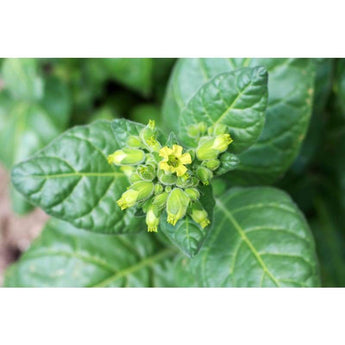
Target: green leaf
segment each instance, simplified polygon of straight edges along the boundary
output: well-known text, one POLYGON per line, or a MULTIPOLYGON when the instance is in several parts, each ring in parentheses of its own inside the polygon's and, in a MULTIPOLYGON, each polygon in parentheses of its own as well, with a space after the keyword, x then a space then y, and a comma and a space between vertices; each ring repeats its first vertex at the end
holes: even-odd
POLYGON ((18 262, 10 267, 6 273, 4 285, 8 287, 129 287, 160 286, 164 284, 169 284, 164 277, 168 259, 174 254, 174 250, 169 248, 161 248, 150 234, 144 233, 137 235, 113 236, 109 235, 95 234, 76 228, 67 223, 52 218, 46 225, 41 235, 23 255, 18 262))
POLYGON ((118 148, 122 148, 125 146, 128 139, 128 138, 133 135, 138 137, 139 133, 145 126, 139 123, 120 118, 121 119, 116 119, 111 122, 111 127, 114 135, 114 139, 118 147, 118 148))
POLYGON ((336 99, 335 100, 337 107, 341 113, 344 118, 345 116, 345 59, 337 59, 336 66, 335 76, 334 87, 334 91, 336 95, 336 99))
POLYGON ((160 230, 170 239, 171 243, 175 245, 185 254, 190 257, 196 256, 202 246, 207 235, 212 231, 213 217, 213 210, 215 203, 211 186, 199 187, 200 195, 200 201, 208 214, 211 225, 206 227, 203 230, 198 224, 194 222, 190 216, 187 216, 177 222, 178 223, 174 226, 167 222, 167 217, 166 213, 162 216, 162 220, 160 226, 160 230))
POLYGON ((142 219, 135 218, 131 209, 125 212, 121 211, 116 202, 129 184, 125 175, 120 169, 107 163, 107 155, 119 148, 114 137, 110 121, 97 121, 89 125, 76 127, 64 133, 33 157, 15 166, 12 171, 12 181, 17 190, 23 194, 31 203, 42 208, 45 212, 58 218, 69 222, 77 227, 92 231, 106 233, 120 233, 137 232, 143 229, 142 224, 142 219))
POLYGON ((314 63, 308 59, 181 59, 175 66, 169 84, 163 108, 163 114, 166 125, 169 130, 176 130, 177 126, 176 116, 180 114, 197 91, 206 83, 219 74, 247 67, 264 66, 268 72, 268 102, 265 125, 258 141, 246 151, 240 154, 241 163, 236 170, 231 172, 227 175, 233 184, 245 184, 272 183, 285 172, 297 155, 307 129, 312 107, 312 102, 314 83, 314 63))
POLYGON ((16 102, 15 106, 12 107, 9 117, 0 137, 0 160, 4 162, 5 166, 9 169, 11 169, 12 165, 28 157, 45 145, 52 139, 58 135, 59 131, 49 116, 44 109, 37 105, 31 105, 25 102, 16 102))
POLYGON ((264 187, 254 187, 252 188, 235 188, 216 199, 216 203, 213 229, 198 256, 191 260, 195 270, 195 275, 202 286, 232 286, 236 287, 267 286, 277 287, 290 286, 319 286, 319 276, 314 241, 305 218, 287 194, 274 188, 264 187))
POLYGON ((4 81, 5 87, 15 99, 22 100, 31 101, 41 99, 43 95, 43 81, 38 71, 38 65, 36 59, 11 59, 13 58, 4 60, 2 67, 2 76, 4 81))
POLYGON ((138 92, 144 96, 150 95, 152 87, 152 74, 153 64, 152 59, 148 58, 119 58, 115 59, 104 59, 104 62, 110 76, 125 86, 133 90, 138 92))
POLYGON ((180 115, 179 134, 185 145, 194 147, 198 144, 196 140, 188 136, 187 130, 189 125, 204 122, 208 127, 217 124, 224 124, 229 127, 231 136, 234 140, 230 149, 235 152, 240 152, 251 146, 258 138, 264 126, 265 112, 267 101, 267 73, 264 67, 244 68, 231 72, 219 74, 201 87, 188 103, 182 111, 180 115))
POLYGON ((45 90, 44 97, 41 104, 46 110, 58 128, 64 130, 68 123, 70 117, 71 107, 71 100, 68 88, 59 78, 54 77, 50 77, 45 80, 45 90))

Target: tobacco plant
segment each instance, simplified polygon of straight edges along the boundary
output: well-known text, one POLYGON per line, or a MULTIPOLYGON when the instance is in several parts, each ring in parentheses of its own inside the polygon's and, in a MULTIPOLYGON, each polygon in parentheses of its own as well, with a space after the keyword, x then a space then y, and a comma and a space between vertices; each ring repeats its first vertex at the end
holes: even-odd
MULTIPOLYGON (((273 287, 312 287, 320 285, 320 271, 314 239, 306 218, 286 190, 290 191, 294 199, 306 211, 312 224, 319 216, 314 211, 315 205, 323 212, 324 203, 309 191, 318 191, 318 186, 297 188, 299 183, 313 183, 315 157, 326 156, 322 120, 333 85, 332 109, 344 110, 344 63, 327 59, 179 59, 171 73, 162 102, 162 116, 148 115, 142 123, 123 118, 95 121, 69 129, 44 146, 50 140, 43 126, 41 134, 48 137, 41 150, 19 162, 15 159, 11 174, 12 184, 29 204, 39 207, 51 216, 41 235, 13 266, 6 271, 5 286, 70 286, 101 287, 122 286, 273 287), (337 77, 333 82, 332 75, 335 64, 337 77)), ((50 96, 60 122, 59 97, 50 96)), ((99 69, 113 68, 107 60, 99 69)), ((331 259, 334 252, 326 246, 326 253, 331 259)), ((332 263, 325 273, 334 270, 332 263)), ((157 93, 162 96, 164 84, 157 93)), ((139 87, 135 82, 130 87, 139 87)), ((317 240, 320 233, 315 231, 317 240)))

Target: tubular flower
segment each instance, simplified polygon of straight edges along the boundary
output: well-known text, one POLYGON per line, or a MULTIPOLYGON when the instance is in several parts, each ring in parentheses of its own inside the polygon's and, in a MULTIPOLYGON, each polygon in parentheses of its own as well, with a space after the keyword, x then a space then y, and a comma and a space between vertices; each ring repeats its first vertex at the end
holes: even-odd
POLYGON ((136 182, 132 185, 130 187, 127 191, 123 193, 121 197, 117 202, 117 203, 121 209, 122 210, 133 206, 138 202, 139 202, 143 201, 147 199, 153 194, 154 189, 154 185, 152 182, 138 181, 140 182, 136 182))
POLYGON ((196 201, 193 205, 190 213, 192 218, 196 223, 200 224, 201 227, 204 228, 210 224, 210 220, 208 219, 208 215, 206 211, 204 209, 199 201, 196 201))
POLYGON ((137 164, 143 161, 145 157, 145 155, 143 151, 139 149, 125 148, 124 149, 115 151, 115 152, 107 157, 108 161, 109 164, 124 165, 132 165, 137 164))
POLYGON ((151 205, 148 210, 146 214, 146 221, 148 232, 157 232, 160 218, 161 211, 157 210, 159 209, 153 205, 151 205))
POLYGON ((186 213, 190 200, 190 199, 186 193, 179 188, 176 188, 171 191, 167 200, 167 213, 168 217, 167 219, 168 223, 169 223, 175 226, 178 220, 184 217, 186 213))
POLYGON ((172 148, 166 146, 159 150, 159 157, 163 157, 163 160, 159 164, 159 168, 167 172, 174 173, 178 176, 183 176, 186 172, 188 170, 185 166, 185 164, 192 164, 191 154, 187 153, 182 154, 183 148, 179 145, 173 145, 172 148))

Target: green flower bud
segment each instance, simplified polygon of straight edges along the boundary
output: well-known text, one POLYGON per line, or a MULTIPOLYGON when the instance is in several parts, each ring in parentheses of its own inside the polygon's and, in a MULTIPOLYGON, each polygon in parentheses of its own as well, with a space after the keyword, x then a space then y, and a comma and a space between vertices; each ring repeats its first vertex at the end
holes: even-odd
POLYGON ((165 192, 170 193, 172 189, 172 187, 170 186, 166 186, 165 188, 165 192))
POLYGON ((158 153, 156 152, 152 152, 147 154, 146 153, 145 163, 146 165, 150 165, 154 167, 158 166, 157 165, 157 162, 160 161, 160 158, 158 153))
POLYGON ((212 126, 208 129, 208 134, 211 136, 215 136, 228 133, 229 132, 228 127, 224 124, 216 123, 218 124, 216 124, 212 126))
POLYGON ((162 211, 158 210, 155 206, 151 205, 148 209, 147 213, 146 214, 146 220, 147 228, 148 232, 157 232, 160 219, 160 216, 162 211))
POLYGON ((154 197, 152 201, 152 205, 156 206, 159 210, 163 209, 165 207, 167 199, 169 195, 170 194, 166 192, 162 192, 164 193, 159 194, 154 197))
POLYGON ((154 194, 156 195, 162 193, 164 190, 163 186, 161 184, 157 183, 156 185, 155 183, 154 194))
POLYGON ((133 206, 138 202, 144 201, 145 200, 149 198, 152 194, 154 190, 154 185, 152 182, 141 181, 137 182, 136 182, 130 186, 128 190, 122 194, 121 198, 117 201, 117 203, 121 209, 122 210, 133 206))
POLYGON ((127 141, 127 145, 130 147, 138 148, 142 146, 142 144, 141 139, 137 136, 132 135, 128 137, 127 141))
POLYGON ((144 160, 145 156, 145 152, 139 149, 125 148, 124 149, 115 151, 114 153, 108 156, 108 162, 109 164, 122 165, 135 165, 140 163, 144 160))
POLYGON ((137 173, 142 179, 147 181, 151 181, 156 177, 155 170, 151 165, 142 165, 137 168, 137 173))
POLYGON ((199 201, 195 201, 197 202, 194 202, 191 208, 191 211, 189 212, 193 220, 197 223, 203 228, 204 228, 210 224, 210 220, 208 219, 208 215, 207 213, 199 201))
POLYGON ((200 122, 200 123, 190 125, 187 129, 187 133, 190 137, 194 138, 198 138, 203 134, 206 132, 207 128, 206 124, 204 122, 200 122))
POLYGON ((220 165, 220 161, 217 159, 213 159, 215 160, 204 161, 202 165, 213 171, 217 170, 220 165))
POLYGON ((196 151, 197 158, 200 160, 211 160, 216 159, 218 155, 226 150, 231 142, 233 141, 230 136, 229 134, 222 134, 215 137, 205 137, 205 139, 200 141, 196 151))
POLYGON ((236 169, 240 162, 239 158, 234 154, 228 152, 224 152, 220 157, 220 161, 221 163, 219 168, 216 173, 217 175, 221 175, 229 171, 236 169))
POLYGON ((160 169, 157 174, 158 178, 158 179, 162 184, 167 185, 172 185, 176 183, 177 177, 175 174, 167 173, 164 170, 160 169))
POLYGON ((154 121, 150 120, 147 126, 141 130, 139 134, 142 141, 149 151, 153 151, 157 152, 161 149, 161 145, 160 144, 157 140, 156 135, 155 125, 154 121))
POLYGON ((129 182, 132 184, 139 181, 142 181, 142 178, 138 175, 139 174, 135 172, 135 173, 132 174, 129 178, 129 182))
POLYGON ((177 177, 176 184, 178 187, 185 188, 193 186, 193 181, 192 172, 190 171, 188 171, 182 176, 177 177))
POLYGON ((195 188, 188 188, 184 190, 187 195, 189 196, 192 201, 195 201, 199 199, 200 197, 200 192, 195 188))
POLYGON ((167 200, 167 204, 166 209, 168 217, 167 218, 167 222, 175 226, 178 220, 179 220, 185 216, 190 200, 190 199, 187 194, 182 191, 182 190, 178 188, 174 188, 170 193, 167 200))
POLYGON ((201 166, 200 165, 197 169, 196 173, 201 182, 205 185, 207 185, 209 184, 211 179, 212 179, 213 175, 212 171, 205 167, 201 166))

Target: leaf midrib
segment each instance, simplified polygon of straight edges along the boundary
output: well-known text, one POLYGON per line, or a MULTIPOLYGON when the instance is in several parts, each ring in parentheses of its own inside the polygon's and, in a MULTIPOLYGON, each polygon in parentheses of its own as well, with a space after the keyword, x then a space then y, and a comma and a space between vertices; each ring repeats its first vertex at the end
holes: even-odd
POLYGON ((30 177, 35 178, 47 178, 45 179, 54 178, 59 178, 74 177, 78 176, 79 177, 99 177, 108 176, 112 177, 119 176, 125 176, 125 174, 124 173, 116 172, 105 172, 101 173, 91 172, 74 172, 72 173, 52 174, 53 175, 35 174, 31 174, 30 177))
POLYGON ((150 257, 149 257, 134 265, 119 271, 110 277, 96 284, 91 286, 92 287, 105 287, 122 277, 128 276, 128 275, 145 267, 153 265, 154 263, 170 256, 176 252, 173 248, 168 248, 163 250, 159 253, 150 257))
POLYGON ((268 269, 265 263, 258 252, 253 245, 247 236, 246 236, 245 232, 238 223, 231 213, 224 205, 219 199, 216 199, 216 203, 219 207, 224 213, 225 215, 231 222, 234 226, 243 241, 249 248, 262 268, 264 272, 268 275, 275 285, 278 287, 280 286, 279 282, 277 280, 268 269))

